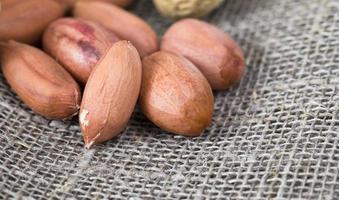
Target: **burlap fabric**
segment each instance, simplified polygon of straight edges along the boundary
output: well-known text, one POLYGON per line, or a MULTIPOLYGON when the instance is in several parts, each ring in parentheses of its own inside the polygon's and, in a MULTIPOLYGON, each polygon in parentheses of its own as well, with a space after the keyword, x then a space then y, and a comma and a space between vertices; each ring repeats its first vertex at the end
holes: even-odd
MULTIPOLYGON (((0 84, 0 198, 45 199, 104 199, 108 198, 127 199, 279 199, 339 199, 339 16, 339 0, 226 0, 223 6, 206 19, 232 35, 245 51, 247 67, 246 75, 239 84, 228 90, 215 93, 215 111, 213 123, 201 137, 191 138, 173 135, 160 130, 147 120, 137 108, 127 128, 119 137, 89 150, 85 150, 77 122, 68 122, 48 120, 31 112, 10 89, 1 75, 0 84)), ((161 34, 170 23, 158 15, 150 0, 140 0, 131 10, 146 19, 161 34)))

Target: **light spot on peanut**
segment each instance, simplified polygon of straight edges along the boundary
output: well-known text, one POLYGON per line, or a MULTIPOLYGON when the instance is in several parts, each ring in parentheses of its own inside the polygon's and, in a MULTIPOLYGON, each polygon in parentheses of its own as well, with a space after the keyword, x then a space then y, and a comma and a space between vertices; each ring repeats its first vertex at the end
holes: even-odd
POLYGON ((83 127, 85 127, 89 125, 89 120, 86 119, 86 118, 89 113, 89 111, 85 109, 81 111, 79 119, 81 125, 82 123, 83 127))

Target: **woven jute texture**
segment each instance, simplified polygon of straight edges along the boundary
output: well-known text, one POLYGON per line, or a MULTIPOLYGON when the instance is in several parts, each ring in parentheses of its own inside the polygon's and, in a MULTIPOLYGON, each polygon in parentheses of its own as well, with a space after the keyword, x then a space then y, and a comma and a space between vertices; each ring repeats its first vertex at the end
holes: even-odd
MULTIPOLYGON (((125 131, 117 138, 89 150, 85 150, 77 121, 61 121, 49 120, 35 114, 23 104, 11 90, 1 75, 0 80, 0 199, 16 198, 29 199, 104 199, 112 198, 121 199, 318 199, 339 199, 339 0, 227 0, 221 7, 205 19, 231 34, 245 51, 247 70, 241 82, 230 89, 215 93, 215 111, 212 124, 201 137, 191 138, 166 133, 155 126, 137 108, 125 131)), ((130 9, 152 24, 160 36, 171 22, 160 17, 149 0, 141 0, 130 9)))

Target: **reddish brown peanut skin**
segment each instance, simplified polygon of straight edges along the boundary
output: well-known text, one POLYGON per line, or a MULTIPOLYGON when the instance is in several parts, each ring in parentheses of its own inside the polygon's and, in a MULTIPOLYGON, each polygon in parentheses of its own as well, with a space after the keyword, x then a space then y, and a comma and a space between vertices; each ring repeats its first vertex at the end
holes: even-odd
POLYGON ((19 3, 17 2, 22 2, 22 0, 2 0, 1 3, 1 11, 7 9, 11 8, 17 5, 19 3))
POLYGON ((132 43, 137 49, 141 57, 148 55, 158 50, 158 41, 157 36, 154 30, 144 21, 140 18, 114 5, 102 2, 89 1, 80 1, 76 3, 73 13, 75 16, 100 23, 112 31, 120 38, 131 41, 132 43))
MULTIPOLYGON (((133 0, 94 0, 97 1, 101 1, 114 4, 120 7, 126 7, 130 5, 135 1, 133 0)), ((68 9, 72 8, 76 2, 77 1, 95 1, 93 0, 54 0, 59 2, 61 3, 68 9)))
POLYGON ((45 28, 54 20, 62 16, 64 12, 64 9, 62 5, 52 0, 35 0, 13 1, 5 0, 5 3, 3 9, 0 13, 0 41, 16 40, 16 41, 33 44, 39 40, 45 28))
POLYGON ((43 36, 43 44, 44 50, 50 54, 70 72, 80 83, 85 84, 94 66, 105 53, 111 45, 119 40, 116 35, 99 24, 82 19, 66 18, 62 18, 53 22, 46 30, 43 36))
POLYGON ((169 51, 184 56, 194 63, 206 77, 211 85, 212 89, 219 90, 228 88, 238 82, 244 74, 245 68, 244 56, 241 49, 231 37, 214 26, 200 20, 194 19, 184 19, 173 24, 165 33, 161 42, 161 50, 169 51))
POLYGON ((115 43, 102 58, 93 70, 86 85, 80 110, 79 121, 86 147, 89 148, 94 144, 100 143, 109 140, 121 132, 125 127, 134 109, 139 93, 141 84, 142 70, 140 57, 135 47, 129 41, 120 41, 115 43))
POLYGON ((212 118, 213 110, 213 103, 214 99, 212 91, 208 82, 198 69, 189 61, 185 58, 169 52, 159 51, 143 59, 143 76, 142 87, 140 95, 140 105, 145 115, 154 123, 162 129, 170 132, 187 136, 199 136, 210 123, 212 118))
POLYGON ((24 44, 18 43, 10 40, 8 43, 0 45, 1 55, 1 63, 3 74, 11 87, 24 102, 27 105, 34 111, 39 114, 49 118, 59 119, 63 119, 71 117, 77 113, 79 108, 81 97, 79 86, 76 82, 66 70, 46 54, 37 48, 24 44))
POLYGON ((130 5, 135 1, 133 0, 101 0, 109 3, 112 3, 120 7, 126 7, 130 5))

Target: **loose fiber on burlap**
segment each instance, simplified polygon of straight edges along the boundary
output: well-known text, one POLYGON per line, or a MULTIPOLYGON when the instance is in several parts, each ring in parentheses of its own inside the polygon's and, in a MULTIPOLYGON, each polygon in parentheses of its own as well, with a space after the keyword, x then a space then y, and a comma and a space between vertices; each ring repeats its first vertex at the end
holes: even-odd
MULTIPOLYGON (((215 112, 213 122, 201 137, 191 138, 173 135, 160 130, 149 122, 137 109, 125 131, 117 138, 89 150, 85 150, 77 122, 52 121, 32 113, 9 88, 4 78, 0 78, 0 199, 14 198, 31 199, 102 199, 108 198, 127 199, 287 199, 339 199, 339 0, 226 0, 222 7, 212 14, 206 20, 229 32, 241 46, 246 54, 247 72, 240 83, 228 90, 215 93, 215 112)), ((131 10, 144 18, 155 27, 160 35, 171 23, 158 15, 150 0, 140 0, 131 10)))

